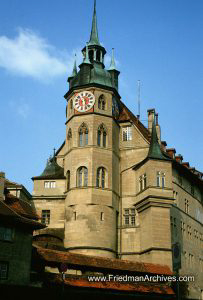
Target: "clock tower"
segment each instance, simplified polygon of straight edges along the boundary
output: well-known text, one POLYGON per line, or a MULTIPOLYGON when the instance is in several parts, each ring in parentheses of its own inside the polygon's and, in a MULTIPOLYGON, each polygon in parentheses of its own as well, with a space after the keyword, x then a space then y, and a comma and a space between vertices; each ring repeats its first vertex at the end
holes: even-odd
POLYGON ((91 255, 95 255, 109 257, 115 257, 117 252, 117 236, 119 201, 119 128, 117 121, 119 110, 120 96, 118 92, 118 77, 120 72, 116 70, 113 50, 111 64, 109 70, 105 70, 104 59, 107 50, 100 44, 98 35, 96 11, 96 2, 95 0, 90 40, 82 50, 83 56, 83 61, 79 66, 79 72, 75 62, 72 74, 68 79, 69 85, 69 90, 64 96, 67 102, 66 115, 66 137, 64 149, 64 170, 67 181, 66 189, 65 210, 65 232, 64 245, 67 251, 91 255))

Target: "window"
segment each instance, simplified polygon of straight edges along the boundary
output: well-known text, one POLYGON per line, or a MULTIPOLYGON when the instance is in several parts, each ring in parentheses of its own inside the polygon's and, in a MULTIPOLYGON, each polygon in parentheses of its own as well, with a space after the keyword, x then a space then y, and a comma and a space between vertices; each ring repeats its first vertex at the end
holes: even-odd
POLYGON ((44 188, 56 188, 56 182, 54 181, 45 181, 44 184, 44 188))
POLYGON ((103 221, 104 221, 104 212, 101 212, 100 220, 103 221))
POLYGON ((47 225, 50 224, 50 210, 42 210, 42 216, 41 221, 42 223, 47 225))
POLYGON ((132 126, 125 126, 127 127, 123 127, 122 130, 122 139, 123 141, 127 141, 132 140, 132 126))
POLYGON ((142 190, 146 189, 147 184, 147 180, 146 173, 144 174, 139 177, 139 191, 144 191, 142 190))
POLYGON ((157 187, 161 187, 164 188, 165 186, 165 173, 160 171, 158 171, 157 174, 157 187))
POLYGON ((97 169, 96 185, 97 187, 104 188, 106 187, 106 169, 103 167, 101 167, 97 169))
POLYGON ((103 124, 99 126, 97 134, 98 134, 97 141, 98 146, 105 147, 106 147, 107 141, 107 135, 106 130, 103 124))
POLYGON ((67 192, 70 188, 70 172, 68 169, 66 177, 67 181, 67 192))
POLYGON ((189 202, 186 198, 185 200, 185 212, 188 213, 189 213, 189 202))
POLYGON ((88 169, 85 167, 80 167, 77 172, 77 186, 80 187, 87 187, 88 185, 88 169))
POLYGON ((67 138, 69 140, 71 140, 72 136, 72 131, 70 127, 68 131, 67 138))
POLYGON ((186 235, 185 234, 185 224, 182 220, 181 223, 181 228, 182 236, 186 235))
POLYGON ((74 220, 77 220, 77 213, 75 211, 73 212, 74 220))
POLYGON ((191 226, 188 225, 187 227, 188 239, 191 239, 192 237, 192 231, 191 226))
POLYGON ((100 96, 98 100, 98 108, 102 110, 105 110, 106 108, 106 103, 104 95, 103 94, 101 95, 100 96))
POLYGON ((136 224, 135 220, 136 221, 135 215, 136 217, 136 212, 134 208, 127 208, 129 209, 124 209, 124 225, 131 226, 135 226, 136 224))
POLYGON ((0 226, 0 240, 8 241, 12 241, 13 237, 13 230, 12 228, 4 227, 0 226))
POLYGON ((80 126, 79 131, 79 146, 84 146, 88 145, 88 130, 87 126, 84 123, 80 126))
POLYGON ((70 110, 74 109, 73 108, 73 102, 71 98, 70 105, 70 110))
POLYGON ((0 280, 5 279, 9 278, 8 277, 8 262, 0 262, 0 280))

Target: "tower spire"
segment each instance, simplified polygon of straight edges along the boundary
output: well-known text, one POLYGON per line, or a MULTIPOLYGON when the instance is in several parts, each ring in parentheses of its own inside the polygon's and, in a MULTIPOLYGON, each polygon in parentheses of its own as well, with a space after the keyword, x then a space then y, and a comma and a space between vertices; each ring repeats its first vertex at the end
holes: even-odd
POLYGON ((77 74, 77 70, 76 59, 76 55, 75 53, 75 57, 73 69, 71 77, 75 77, 77 74))
POLYGON ((88 44, 91 45, 100 45, 99 40, 98 34, 97 23, 96 8, 96 0, 94 0, 94 9, 93 13, 92 26, 91 32, 90 39, 88 44))
POLYGON ((111 63, 109 69, 110 70, 116 70, 116 67, 114 57, 114 48, 112 48, 112 52, 111 63))
POLYGON ((154 159, 167 160, 171 160, 164 156, 164 155, 161 150, 158 140, 156 129, 155 123, 155 119, 154 118, 152 124, 152 128, 151 139, 150 146, 148 154, 148 158, 154 159))

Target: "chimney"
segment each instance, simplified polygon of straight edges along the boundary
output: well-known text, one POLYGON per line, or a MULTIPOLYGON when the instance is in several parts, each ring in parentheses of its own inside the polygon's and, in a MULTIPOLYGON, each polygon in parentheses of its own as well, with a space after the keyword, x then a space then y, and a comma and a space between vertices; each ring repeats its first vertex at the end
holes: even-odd
POLYGON ((5 179, 5 173, 4 172, 0 172, 0 201, 4 200, 5 196, 4 198, 4 193, 5 179))
POLYGON ((154 108, 152 109, 147 110, 148 114, 148 129, 150 132, 151 134, 152 130, 152 123, 154 122, 155 114, 155 109, 154 108))
POLYGON ((175 156, 176 161, 180 163, 182 163, 183 159, 183 156, 181 154, 177 154, 179 155, 175 156))
POLYGON ((166 149, 167 154, 173 159, 175 158, 175 154, 176 152, 175 148, 168 148, 170 149, 166 149))
POLYGON ((155 116, 155 122, 157 135, 159 143, 160 145, 161 143, 161 129, 159 124, 158 123, 158 113, 156 113, 155 116))
POLYGON ((165 152, 166 152, 166 148, 167 144, 166 141, 161 141, 161 149, 165 152))
POLYGON ((182 165, 188 168, 190 167, 189 162, 183 162, 182 165))

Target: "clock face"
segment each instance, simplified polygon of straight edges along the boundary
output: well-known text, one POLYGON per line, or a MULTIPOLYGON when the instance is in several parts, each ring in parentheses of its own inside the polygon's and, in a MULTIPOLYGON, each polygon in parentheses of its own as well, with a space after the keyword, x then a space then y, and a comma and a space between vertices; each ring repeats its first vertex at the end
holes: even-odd
POLYGON ((75 95, 75 96, 73 100, 73 105, 76 110, 80 112, 85 112, 91 109, 93 106, 95 102, 95 97, 92 92, 87 91, 83 91, 75 95))

